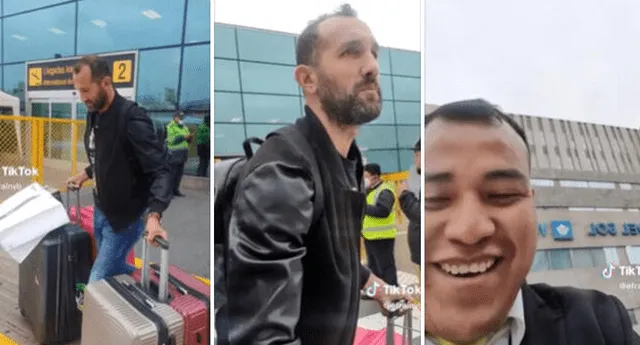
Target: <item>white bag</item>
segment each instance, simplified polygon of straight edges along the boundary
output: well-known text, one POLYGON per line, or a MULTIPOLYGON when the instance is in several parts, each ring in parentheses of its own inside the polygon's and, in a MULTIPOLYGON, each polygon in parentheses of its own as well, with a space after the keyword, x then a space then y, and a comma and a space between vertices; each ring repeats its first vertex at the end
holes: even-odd
POLYGON ((69 217, 63 204, 54 198, 51 193, 37 183, 34 183, 16 193, 0 204, 0 246, 16 261, 20 263, 31 253, 42 239, 50 232, 70 222, 69 217))

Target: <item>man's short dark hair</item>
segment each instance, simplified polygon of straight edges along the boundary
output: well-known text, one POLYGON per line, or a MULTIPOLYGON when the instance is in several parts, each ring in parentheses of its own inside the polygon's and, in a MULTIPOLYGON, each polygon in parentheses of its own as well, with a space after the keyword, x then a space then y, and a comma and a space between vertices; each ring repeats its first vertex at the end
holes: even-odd
POLYGON ((89 55, 83 57, 74 65, 73 70, 73 74, 78 74, 81 70, 83 66, 89 67, 92 77, 92 81, 96 82, 100 81, 105 77, 111 77, 111 71, 109 65, 106 60, 102 58, 95 55, 89 55))
POLYGON ((483 99, 472 99, 454 102, 443 105, 425 116, 425 130, 431 122, 439 118, 444 120, 465 123, 497 124, 505 122, 516 132, 526 145, 529 165, 531 168, 531 156, 529 144, 524 129, 510 116, 504 113, 494 105, 483 99))
POLYGON ((369 163, 364 166, 364 171, 367 172, 372 175, 376 176, 380 176, 381 174, 381 166, 375 163, 369 163))
POLYGON ((324 14, 309 22, 306 28, 302 32, 297 39, 296 48, 296 59, 297 65, 307 65, 312 66, 317 63, 316 56, 317 58, 317 43, 319 37, 318 30, 319 25, 324 21, 330 18, 337 17, 350 17, 357 18, 357 12, 352 8, 350 4, 342 4, 339 9, 329 14, 324 14))

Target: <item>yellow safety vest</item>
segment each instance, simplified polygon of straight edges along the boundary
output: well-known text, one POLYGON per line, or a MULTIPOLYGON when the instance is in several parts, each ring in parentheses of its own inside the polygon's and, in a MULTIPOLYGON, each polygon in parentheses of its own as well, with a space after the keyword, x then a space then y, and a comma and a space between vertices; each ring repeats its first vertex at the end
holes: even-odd
MULTIPOLYGON (((393 207, 390 213, 386 218, 372 217, 365 214, 363 225, 362 236, 368 240, 391 239, 395 238, 397 232, 395 218, 395 213, 393 207)), ((375 205, 378 196, 382 191, 386 189, 393 193, 395 198, 395 194, 392 187, 386 183, 383 182, 375 189, 369 192, 366 200, 368 205, 375 205)))

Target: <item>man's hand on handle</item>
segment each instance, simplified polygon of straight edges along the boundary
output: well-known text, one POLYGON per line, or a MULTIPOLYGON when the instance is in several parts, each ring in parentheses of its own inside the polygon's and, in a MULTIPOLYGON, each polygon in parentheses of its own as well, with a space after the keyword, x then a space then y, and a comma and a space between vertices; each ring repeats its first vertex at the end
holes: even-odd
POLYGON ((391 314, 398 315, 402 315, 411 308, 415 298, 407 292, 407 290, 399 287, 395 287, 388 284, 376 276, 372 274, 371 275, 364 288, 365 294, 378 302, 381 308, 382 314, 387 317, 391 314))
POLYGON ((146 235, 145 240, 150 244, 155 247, 159 246, 154 240, 157 236, 167 240, 167 234, 165 229, 161 225, 160 221, 160 217, 158 214, 151 212, 147 218, 146 225, 146 235))
POLYGON ((84 183, 90 179, 86 172, 83 169, 81 172, 69 178, 66 182, 66 186, 69 187, 78 189, 81 188, 84 183))

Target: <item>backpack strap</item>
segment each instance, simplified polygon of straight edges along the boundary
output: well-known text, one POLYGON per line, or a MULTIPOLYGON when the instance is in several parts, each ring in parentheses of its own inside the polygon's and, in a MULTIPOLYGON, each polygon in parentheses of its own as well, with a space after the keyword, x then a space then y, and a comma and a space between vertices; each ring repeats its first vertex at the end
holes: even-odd
POLYGON ((122 143, 127 155, 127 158, 135 169, 140 172, 142 171, 134 154, 131 145, 128 140, 128 125, 130 114, 130 110, 138 104, 125 98, 120 111, 119 118, 118 129, 121 142, 122 143))
POLYGON ((324 209, 324 195, 323 184, 315 153, 306 137, 302 133, 295 123, 277 130, 267 135, 267 139, 272 136, 277 135, 281 135, 290 138, 297 148, 301 150, 303 154, 303 156, 311 158, 310 163, 311 174, 313 179, 315 196, 313 200, 314 204, 313 223, 316 223, 320 218, 324 209))

